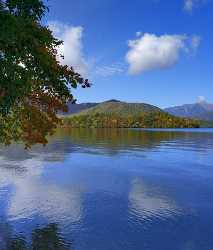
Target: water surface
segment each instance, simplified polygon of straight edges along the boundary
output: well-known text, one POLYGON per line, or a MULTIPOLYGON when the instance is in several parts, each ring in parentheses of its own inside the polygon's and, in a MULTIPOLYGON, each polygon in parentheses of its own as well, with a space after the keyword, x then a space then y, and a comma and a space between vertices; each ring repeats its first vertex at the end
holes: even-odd
POLYGON ((64 129, 58 131, 54 137, 50 138, 49 145, 45 147, 36 146, 30 151, 25 151, 22 144, 14 145, 7 148, 0 147, 0 250, 15 249, 43 249, 106 250, 213 250, 213 130, 209 129, 189 130, 104 130, 64 129))

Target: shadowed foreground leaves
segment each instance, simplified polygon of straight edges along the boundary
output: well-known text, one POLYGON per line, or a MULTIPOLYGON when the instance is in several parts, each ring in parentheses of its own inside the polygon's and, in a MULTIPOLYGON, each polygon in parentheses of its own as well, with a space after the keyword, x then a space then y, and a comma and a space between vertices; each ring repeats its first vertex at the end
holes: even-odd
POLYGON ((46 26, 42 26, 41 20, 48 9, 41 0, 0 0, 0 143, 9 144, 13 141, 22 140, 25 144, 27 148, 36 143, 47 144, 47 136, 52 134, 61 121, 57 116, 58 111, 67 112, 67 101, 76 101, 71 93, 71 89, 81 85, 83 88, 91 86, 87 79, 83 79, 80 74, 76 73, 72 67, 61 65, 57 56, 57 48, 62 42, 53 37, 52 33, 46 26))

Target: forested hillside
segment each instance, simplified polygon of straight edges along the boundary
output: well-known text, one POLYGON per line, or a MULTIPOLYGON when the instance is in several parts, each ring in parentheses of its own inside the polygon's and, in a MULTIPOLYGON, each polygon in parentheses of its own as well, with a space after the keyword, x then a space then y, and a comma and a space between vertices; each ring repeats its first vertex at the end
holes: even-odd
POLYGON ((153 113, 147 113, 139 115, 127 116, 121 116, 97 113, 91 114, 82 114, 64 118, 64 126, 72 127, 87 128, 196 128, 200 126, 199 122, 194 120, 182 118, 175 117, 163 112, 155 112, 153 113))

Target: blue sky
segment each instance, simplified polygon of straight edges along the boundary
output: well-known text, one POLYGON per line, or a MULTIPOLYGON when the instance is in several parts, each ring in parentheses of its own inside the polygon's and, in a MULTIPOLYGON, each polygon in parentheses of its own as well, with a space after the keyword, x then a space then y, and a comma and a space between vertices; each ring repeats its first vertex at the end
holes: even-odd
POLYGON ((124 1, 118 0, 65 0, 61 1, 55 0, 48 0, 50 11, 45 20, 56 36, 64 40, 64 44, 59 50, 65 57, 64 63, 72 65, 90 79, 93 84, 91 89, 78 89, 75 94, 79 102, 93 102, 114 99, 133 102, 145 102, 162 107, 172 106, 187 103, 194 103, 200 95, 210 102, 213 102, 213 32, 211 23, 213 23, 213 0, 128 0, 124 1))

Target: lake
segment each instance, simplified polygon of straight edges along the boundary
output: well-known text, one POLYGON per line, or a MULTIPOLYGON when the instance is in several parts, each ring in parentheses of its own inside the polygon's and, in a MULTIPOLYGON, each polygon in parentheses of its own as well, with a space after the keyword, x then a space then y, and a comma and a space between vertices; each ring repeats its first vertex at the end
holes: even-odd
POLYGON ((127 129, 117 130, 93 129, 89 130, 81 129, 61 129, 49 141, 47 147, 35 146, 29 151, 23 150, 23 145, 19 144, 0 148, 0 250, 15 249, 19 250, 26 249, 44 250, 51 249, 96 250, 213 250, 213 129, 153 130, 127 129))

